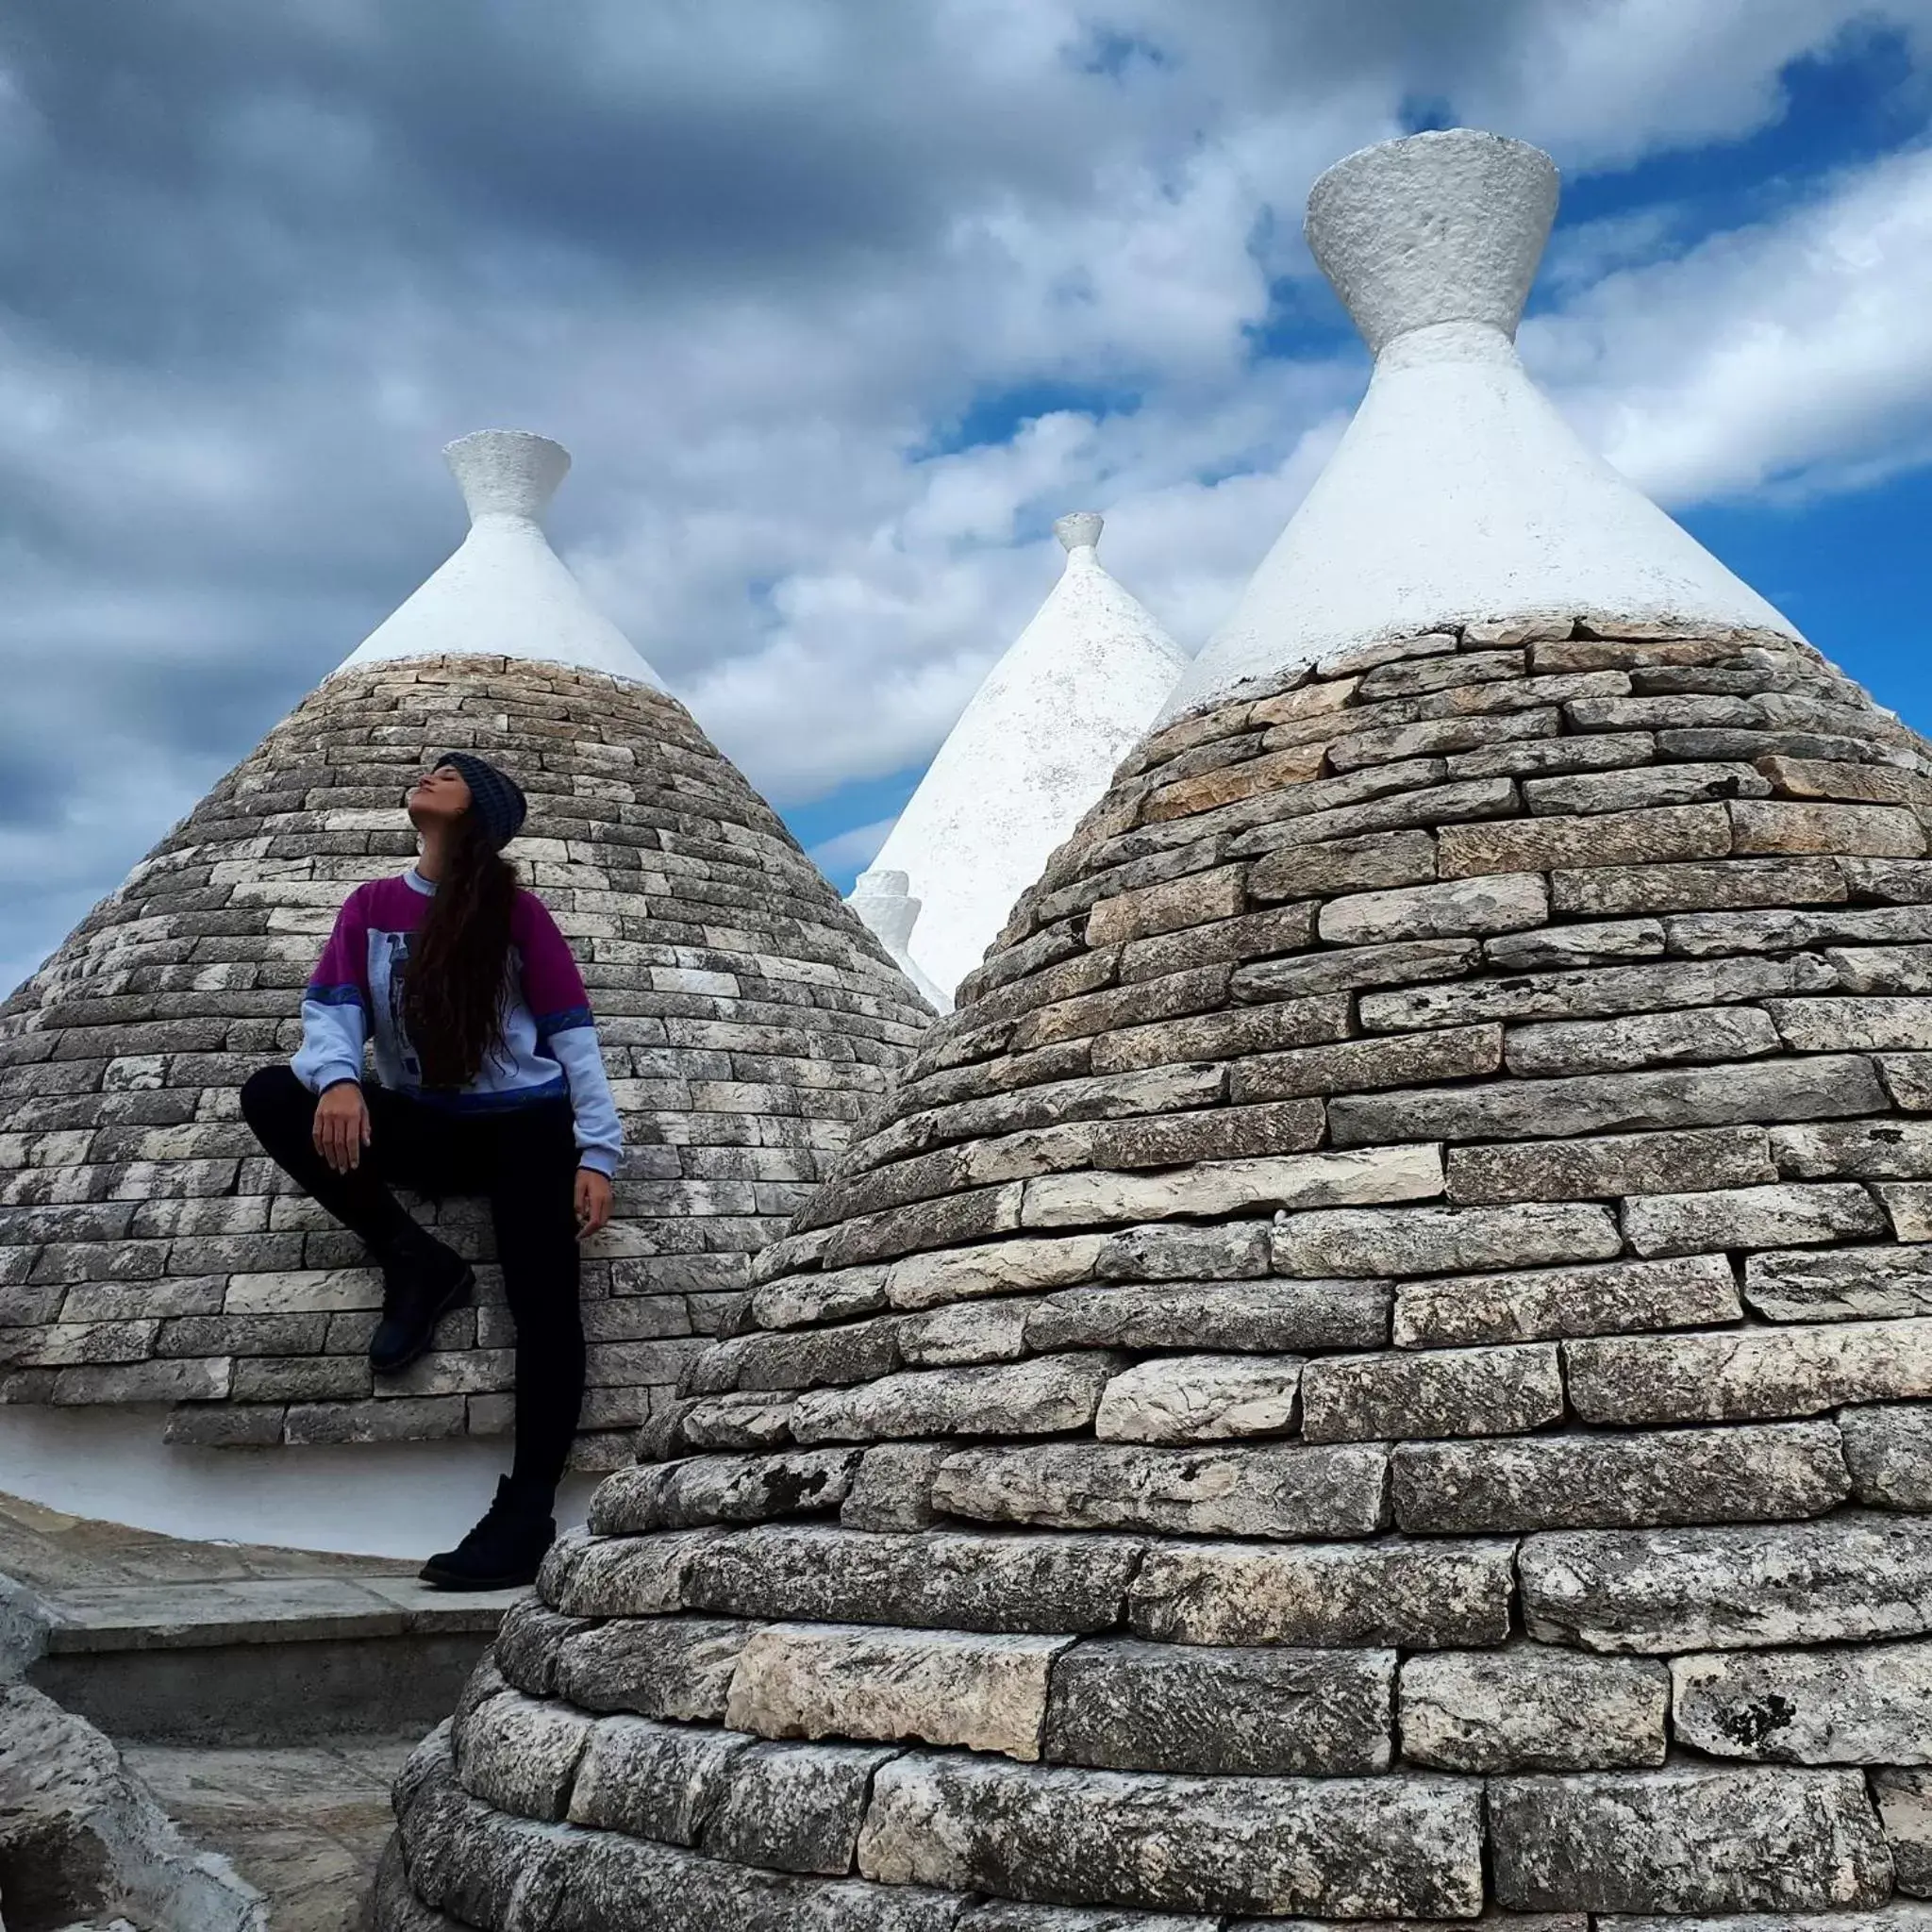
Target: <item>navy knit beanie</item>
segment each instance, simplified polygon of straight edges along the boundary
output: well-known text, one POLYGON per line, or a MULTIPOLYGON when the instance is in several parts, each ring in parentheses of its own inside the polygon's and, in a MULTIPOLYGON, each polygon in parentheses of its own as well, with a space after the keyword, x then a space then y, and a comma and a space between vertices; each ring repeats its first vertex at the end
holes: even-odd
POLYGON ((499 850, 517 835, 527 815, 527 802, 522 789, 504 772, 479 756, 465 752, 447 752, 438 756, 435 764, 453 767, 461 773, 472 793, 472 808, 494 849, 499 850))

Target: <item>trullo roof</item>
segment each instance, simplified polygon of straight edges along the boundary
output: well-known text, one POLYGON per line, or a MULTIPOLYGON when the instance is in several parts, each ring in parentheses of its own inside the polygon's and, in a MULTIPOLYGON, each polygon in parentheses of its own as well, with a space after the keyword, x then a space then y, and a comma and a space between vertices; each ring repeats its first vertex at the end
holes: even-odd
MULTIPOLYGON (((439 750, 471 746, 504 763, 528 791, 531 817, 510 852, 573 943, 591 995, 626 1136, 614 1225, 589 1247, 584 1288, 591 1356, 583 1457, 608 1463, 743 1297, 752 1251, 784 1225, 931 1016, 768 808, 554 557, 535 518, 569 460, 553 441, 489 431, 448 451, 475 521, 462 549, 201 801, 0 1010, 0 1397, 12 1404, 169 1404, 168 1440, 213 1445, 359 1441, 503 1433, 509 1421, 510 1334, 486 1267, 484 1306, 444 1323, 436 1351, 396 1381, 372 1383, 364 1354, 380 1288, 355 1240, 327 1224, 261 1156, 236 1108, 245 1075, 295 1043, 300 989, 347 890, 405 866, 415 848, 397 804, 408 778, 439 750)), ((419 1207, 487 1259, 479 1203, 419 1207)))
MULTIPOLYGON (((1255 592, 1241 673, 1141 742, 786 1239, 759 1256, 747 1324, 698 1361, 638 1467, 614 1474, 404 1784, 383 1924, 690 1928, 719 1924, 933 1932, 1254 1931, 1281 1920, 1419 1922, 1599 1913, 1768 1931, 1911 1923, 1932 1875, 1932 1286, 1929 749, 1657 520, 1620 584, 1599 530, 1480 596, 1466 623, 1416 601, 1392 514, 1390 569, 1357 544, 1347 644, 1309 660, 1305 615, 1255 592), (1667 547, 1708 601, 1663 616, 1655 562, 1667 547)), ((1322 220, 1347 209, 1367 260, 1426 245, 1444 289, 1507 274, 1508 299, 1429 325, 1504 337, 1550 206, 1541 157, 1463 131, 1372 149, 1316 189, 1322 220)), ((1520 410, 1488 431, 1529 500, 1550 440, 1520 410)), ((1468 480, 1450 464, 1413 463, 1405 504, 1425 529, 1468 480)), ((1344 278, 1374 335, 1381 307, 1344 278)))
MULTIPOLYGON (((993 668, 941 746, 874 862, 873 874, 903 872, 921 908, 904 948, 947 999, 998 932, 1018 895, 1105 790, 1116 763, 1151 723, 1186 662, 1185 653, 1097 560, 1101 517, 1076 512, 1054 525, 1067 555, 1062 575, 1034 618, 993 668)), ((864 877, 854 902, 862 909, 869 897, 864 877)))

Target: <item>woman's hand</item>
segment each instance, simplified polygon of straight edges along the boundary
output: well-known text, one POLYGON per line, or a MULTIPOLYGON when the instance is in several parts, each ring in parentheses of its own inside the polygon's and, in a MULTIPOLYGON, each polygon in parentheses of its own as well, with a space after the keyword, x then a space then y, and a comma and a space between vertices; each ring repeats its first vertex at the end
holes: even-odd
POLYGON ((580 1167, 575 1174, 575 1201, 578 1236, 580 1240, 594 1234, 608 1223, 613 1209, 613 1191, 610 1180, 601 1173, 590 1168, 580 1167))
POLYGON ((370 1118, 359 1084, 344 1079, 328 1088, 319 1099, 313 1119, 312 1139, 317 1151, 334 1173, 344 1174, 358 1166, 362 1149, 371 1142, 370 1118))

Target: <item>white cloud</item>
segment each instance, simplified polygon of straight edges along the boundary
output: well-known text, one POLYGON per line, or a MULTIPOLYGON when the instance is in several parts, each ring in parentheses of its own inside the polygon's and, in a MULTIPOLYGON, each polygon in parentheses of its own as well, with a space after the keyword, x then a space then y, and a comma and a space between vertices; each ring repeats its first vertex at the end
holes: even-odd
POLYGON ((877 855, 898 820, 895 815, 853 827, 810 847, 807 854, 822 871, 836 880, 863 870, 877 855))

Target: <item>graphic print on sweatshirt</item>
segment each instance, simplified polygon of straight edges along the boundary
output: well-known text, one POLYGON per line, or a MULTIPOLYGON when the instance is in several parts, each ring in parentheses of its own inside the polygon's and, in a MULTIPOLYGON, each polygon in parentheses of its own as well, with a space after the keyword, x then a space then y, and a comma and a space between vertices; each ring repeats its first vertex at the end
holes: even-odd
POLYGON ((573 1103, 581 1164, 613 1174, 622 1138, 586 991, 567 942, 541 900, 521 888, 512 906, 510 959, 501 1011, 501 1037, 473 1081, 458 1089, 427 1087, 402 1015, 403 986, 413 937, 425 918, 436 889, 414 871, 357 888, 345 901, 303 1001, 304 1042, 293 1062, 297 1075, 315 1092, 340 1080, 361 1080, 364 1041, 372 1044, 379 1083, 436 1107, 469 1111, 518 1107, 568 1095, 573 1103))

